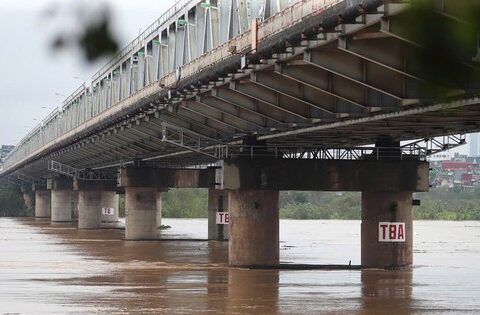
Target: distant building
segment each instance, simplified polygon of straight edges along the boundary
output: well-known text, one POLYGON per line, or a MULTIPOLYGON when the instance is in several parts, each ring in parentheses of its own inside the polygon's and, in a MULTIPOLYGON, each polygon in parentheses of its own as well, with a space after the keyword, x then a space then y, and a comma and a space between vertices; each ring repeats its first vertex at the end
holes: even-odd
POLYGON ((456 187, 480 187, 480 158, 472 158, 468 156, 456 153, 448 159, 444 160, 431 160, 430 165, 432 170, 431 175, 431 183, 433 187, 447 187, 451 188, 456 187))
POLYGON ((473 134, 469 134, 468 137, 467 141, 469 144, 469 156, 472 157, 479 157, 480 155, 480 133, 471 133, 473 134))
POLYGON ((429 161, 440 161, 451 160, 453 157, 452 153, 449 151, 443 151, 436 154, 432 155, 428 157, 429 161))

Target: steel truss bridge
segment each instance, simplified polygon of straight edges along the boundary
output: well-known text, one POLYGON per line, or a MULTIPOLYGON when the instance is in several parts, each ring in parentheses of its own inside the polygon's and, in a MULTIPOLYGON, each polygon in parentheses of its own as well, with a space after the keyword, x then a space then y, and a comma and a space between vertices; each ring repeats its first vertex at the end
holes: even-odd
MULTIPOLYGON (((465 143, 464 137, 456 135, 480 130, 480 81, 470 79, 463 90, 455 91, 455 97, 443 103, 434 103, 432 96, 424 93, 425 80, 418 76, 411 52, 423 49, 422 45, 402 36, 399 17, 410 7, 407 1, 358 0, 181 0, 172 7, 93 76, 91 84, 83 84, 26 136, 6 158, 0 177, 15 182, 29 182, 57 173, 92 180, 108 180, 116 176, 110 172, 116 167, 139 161, 148 161, 157 165, 180 166, 207 165, 235 155, 248 155, 252 158, 264 154, 278 158, 328 158, 353 159, 379 156, 379 150, 368 146, 381 137, 388 136, 396 140, 413 140, 394 153, 406 158, 413 156, 420 158, 465 143), (254 137, 255 144, 248 143, 254 137)), ((453 23, 464 23, 447 5, 439 5, 437 13, 453 23)), ((464 64, 474 77, 480 70, 472 64, 464 64)))

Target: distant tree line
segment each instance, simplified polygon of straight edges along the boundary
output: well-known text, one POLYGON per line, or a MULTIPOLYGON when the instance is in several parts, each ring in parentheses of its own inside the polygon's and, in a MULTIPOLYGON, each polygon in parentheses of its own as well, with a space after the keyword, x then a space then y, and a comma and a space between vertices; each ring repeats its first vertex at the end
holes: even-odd
MULTIPOLYGON (((361 219, 361 192, 344 192, 340 193, 288 191, 280 193, 280 217, 286 219, 342 219, 357 220, 361 219)), ((426 193, 415 193, 413 198, 421 200, 421 205, 413 207, 414 220, 480 220, 480 189, 464 189, 458 188, 452 189, 436 188, 426 193)), ((173 189, 163 195, 163 216, 178 218, 203 218, 207 217, 208 190, 204 189, 173 189)))
MULTIPOLYGON (((344 192, 340 193, 289 191, 280 193, 280 217, 284 219, 342 219, 357 220, 361 219, 361 194, 357 192, 344 192)), ((414 194, 414 198, 421 200, 421 205, 413 207, 414 220, 480 220, 480 188, 474 189, 470 188, 466 189, 458 188, 449 189, 445 188, 433 188, 430 192, 414 194)), ((206 218, 208 214, 207 210, 208 202, 208 189, 172 189, 163 194, 162 217, 179 218, 206 218)), ((33 210, 28 210, 24 204, 23 195, 18 187, 9 185, 0 187, 0 216, 34 216, 33 210)), ((125 198, 121 195, 120 202, 120 217, 125 215, 125 198)))
POLYGON ((0 216, 16 217, 32 216, 34 215, 33 210, 27 210, 23 199, 23 195, 18 186, 12 185, 0 185, 0 216))

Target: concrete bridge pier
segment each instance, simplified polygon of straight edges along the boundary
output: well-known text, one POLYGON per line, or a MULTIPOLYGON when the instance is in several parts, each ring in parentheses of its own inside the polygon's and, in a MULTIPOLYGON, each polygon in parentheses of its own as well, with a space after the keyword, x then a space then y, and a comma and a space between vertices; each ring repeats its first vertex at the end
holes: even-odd
POLYGON ((222 190, 210 188, 208 196, 208 239, 211 240, 220 240, 220 241, 229 239, 229 225, 227 224, 223 225, 216 222, 217 212, 228 212, 228 190, 222 190))
POLYGON ((26 206, 27 210, 32 210, 34 207, 33 199, 32 198, 31 191, 27 190, 28 189, 23 189, 23 186, 22 188, 23 198, 25 206, 26 206))
POLYGON ((72 203, 73 183, 72 179, 64 176, 60 176, 55 178, 47 180, 47 188, 51 190, 51 222, 72 222, 72 203))
POLYGON ((50 191, 46 190, 35 190, 35 217, 40 218, 49 218, 51 214, 51 195, 50 191))
POLYGON ((229 192, 230 229, 229 252, 229 264, 233 266, 268 267, 278 266, 279 262, 279 211, 278 207, 279 191, 269 190, 233 190, 229 192))
POLYGON ((78 229, 95 229, 100 228, 102 212, 101 211, 101 203, 102 191, 91 191, 83 190, 79 192, 79 200, 78 207, 79 205, 78 229))
POLYGON ((125 212, 126 216, 125 227, 125 240, 138 240, 157 239, 157 189, 152 187, 125 187, 125 212))
POLYGON ((113 223, 118 222, 119 218, 119 197, 116 191, 102 191, 101 202, 101 222, 109 223, 113 223), (111 210, 109 211, 103 211, 104 208, 111 210))
POLYGON ((72 193, 72 216, 73 220, 78 220, 79 216, 79 191, 74 190, 72 193))
POLYGON ((412 192, 407 191, 391 192, 380 191, 376 192, 364 192, 362 194, 362 212, 361 235, 361 263, 363 267, 374 268, 383 268, 392 269, 408 267, 412 265, 413 261, 413 230, 412 207, 412 192))
POLYGON ((116 182, 100 181, 86 181, 78 179, 74 179, 74 188, 79 197, 78 200, 78 229, 95 229, 100 228, 102 219, 103 196, 108 192, 112 192, 115 196, 116 182))
POLYGON ((412 241, 413 236, 412 223, 412 193, 416 191, 428 191, 429 185, 428 177, 429 167, 428 162, 413 160, 399 160, 397 151, 389 147, 386 161, 367 156, 364 160, 311 160, 289 159, 237 159, 225 160, 223 164, 223 187, 229 190, 230 231, 229 258, 230 265, 243 266, 273 266, 278 265, 279 244, 278 239, 278 191, 285 190, 316 191, 362 191, 362 217, 361 240, 362 266, 368 268, 402 268, 412 265, 412 241))
POLYGON ((215 184, 215 173, 214 169, 184 169, 156 168, 141 165, 143 166, 121 168, 118 180, 118 186, 125 189, 125 209, 126 213, 125 232, 125 239, 130 240, 155 239, 158 237, 158 230, 157 226, 161 223, 161 213, 162 209, 161 194, 171 188, 186 188, 203 187, 208 188, 215 184))
POLYGON ((157 207, 156 218, 156 225, 157 229, 161 228, 162 224, 162 197, 163 191, 157 191, 156 196, 156 203, 157 207))

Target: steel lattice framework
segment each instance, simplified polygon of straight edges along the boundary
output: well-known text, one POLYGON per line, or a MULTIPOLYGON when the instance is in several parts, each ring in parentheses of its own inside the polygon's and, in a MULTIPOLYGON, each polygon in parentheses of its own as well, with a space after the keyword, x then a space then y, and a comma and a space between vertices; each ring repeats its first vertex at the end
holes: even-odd
MULTIPOLYGON (((480 130, 480 82, 470 81, 464 91, 445 103, 435 103, 430 96, 421 93, 424 82, 412 66, 411 52, 422 48, 422 43, 416 43, 402 36, 398 19, 409 7, 408 2, 373 0, 306 0, 298 1, 182 0, 166 13, 94 75, 91 84, 84 84, 21 141, 6 159, 0 177, 19 171, 33 177, 46 176, 51 160, 78 169, 106 169, 140 160, 175 166, 209 164, 239 150, 247 136, 254 137, 267 148, 260 152, 281 152, 280 157, 288 156, 356 158, 373 153, 358 148, 375 142, 378 137, 387 135, 396 140, 428 139, 427 143, 416 142, 398 150, 404 156, 425 156, 463 143, 462 138, 448 137, 437 143, 434 137, 468 133, 480 130)), ((455 23, 463 22, 444 6, 437 12, 455 23)), ((479 72, 474 66, 467 64, 469 71, 479 72)))

